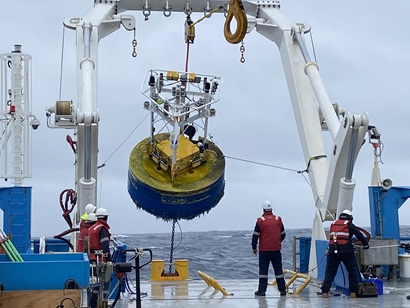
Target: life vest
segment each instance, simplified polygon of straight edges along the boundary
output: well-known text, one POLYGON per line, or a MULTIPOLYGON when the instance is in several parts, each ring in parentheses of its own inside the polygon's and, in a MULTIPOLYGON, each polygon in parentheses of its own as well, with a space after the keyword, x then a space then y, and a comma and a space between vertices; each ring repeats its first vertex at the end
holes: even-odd
POLYGON ((336 220, 335 222, 331 224, 330 229, 330 236, 329 245, 345 245, 349 243, 349 228, 348 226, 349 220, 336 220))
POLYGON ((102 248, 99 235, 101 228, 106 228, 108 235, 109 239, 111 235, 109 231, 109 227, 107 223, 105 221, 101 220, 97 220, 97 222, 92 226, 88 229, 90 252, 89 259, 91 260, 95 260, 97 259, 95 253, 96 250, 102 250, 102 248))
POLYGON ((83 252, 84 250, 84 237, 88 235, 89 228, 93 225, 84 223, 81 229, 79 234, 77 243, 77 247, 76 251, 79 252, 83 252))
POLYGON ((80 233, 85 226, 88 230, 89 226, 89 224, 87 227, 86 220, 87 219, 81 219, 79 229, 80 233))
POLYGON ((259 246, 259 251, 281 251, 281 235, 283 227, 281 217, 274 215, 271 213, 267 212, 257 219, 257 222, 259 226, 260 231, 259 246))

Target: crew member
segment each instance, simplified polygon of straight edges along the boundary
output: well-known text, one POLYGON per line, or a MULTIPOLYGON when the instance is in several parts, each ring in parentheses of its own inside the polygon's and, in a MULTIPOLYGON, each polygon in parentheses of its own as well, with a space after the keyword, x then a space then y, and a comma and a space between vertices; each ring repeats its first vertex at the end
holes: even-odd
MULTIPOLYGON (((96 252, 98 250, 102 251, 103 254, 102 261, 100 257, 99 262, 106 262, 111 261, 111 255, 109 246, 110 244, 110 239, 111 235, 109 231, 110 228, 107 222, 108 218, 108 211, 104 208, 98 208, 95 214, 97 219, 96 223, 90 227, 88 231, 90 251, 89 258, 91 263, 96 263, 97 259, 96 252)), ((110 282, 103 282, 103 294, 99 294, 99 287, 94 287, 89 293, 89 306, 92 308, 96 308, 98 300, 98 293, 102 299, 102 300, 106 300, 109 286, 110 282)))
POLYGON ((257 245, 259 240, 259 282, 258 289, 254 294, 258 296, 265 296, 268 282, 268 272, 270 263, 272 263, 278 288, 281 296, 286 296, 286 289, 282 265, 281 246, 281 242, 285 239, 286 235, 284 226, 281 217, 274 215, 272 210, 272 206, 269 201, 265 201, 262 206, 263 210, 263 215, 258 218, 255 226, 251 244, 253 253, 256 255, 258 254, 257 245))
POLYGON ((88 233, 89 229, 97 220, 95 213, 91 212, 92 213, 89 213, 80 231, 77 243, 77 252, 84 252, 84 240, 85 236, 88 236, 88 233))
POLYGON ((339 215, 339 219, 333 222, 330 227, 329 252, 327 258, 327 262, 324 281, 322 287, 322 298, 328 298, 328 293, 341 261, 343 263, 348 273, 350 296, 351 298, 355 298, 358 290, 358 274, 352 241, 352 236, 355 235, 359 239, 363 246, 363 249, 368 249, 369 246, 367 241, 360 230, 352 223, 353 219, 352 213, 348 210, 345 210, 339 215))
MULTIPOLYGON (((85 209, 85 213, 81 216, 80 227, 80 233, 84 226, 88 216, 91 213, 95 213, 96 209, 96 207, 92 204, 90 203, 86 205, 85 209)), ((88 227, 87 228, 88 230, 88 227)))
POLYGON ((103 262, 111 261, 111 256, 109 247, 110 241, 110 237, 111 235, 109 231, 110 228, 107 222, 108 218, 108 211, 104 208, 98 208, 95 214, 97 221, 93 226, 89 228, 88 234, 90 243, 90 253, 89 260, 94 261, 97 259, 94 251, 102 250, 103 254, 103 262))

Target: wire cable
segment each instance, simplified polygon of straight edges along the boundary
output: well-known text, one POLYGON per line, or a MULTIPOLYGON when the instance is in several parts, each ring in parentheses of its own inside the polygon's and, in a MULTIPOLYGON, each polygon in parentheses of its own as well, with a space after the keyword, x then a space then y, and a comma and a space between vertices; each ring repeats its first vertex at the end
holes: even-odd
POLYGON ((273 165, 265 163, 258 162, 250 160, 239 158, 226 155, 223 155, 223 157, 227 158, 244 162, 255 164, 268 167, 275 168, 283 170, 295 172, 300 173, 302 172, 299 170, 284 167, 276 166, 278 165, 273 165))
POLYGON ((63 73, 63 69, 64 51, 65 33, 65 28, 63 23, 62 43, 61 50, 60 71, 60 75, 59 86, 59 100, 61 100, 62 86, 63 73))
POLYGON ((145 120, 150 114, 149 112, 140 122, 129 134, 120 144, 112 153, 104 162, 102 165, 98 166, 98 168, 100 168, 105 167, 106 164, 115 154, 124 144, 131 136, 139 127, 145 120))
MULTIPOLYGON (((267 167, 274 168, 278 169, 292 172, 296 172, 298 174, 302 175, 302 176, 317 198, 316 202, 318 202, 321 204, 322 208, 324 208, 324 204, 322 199, 317 192, 312 186, 307 178, 304 173, 309 168, 308 166, 306 170, 299 170, 285 167, 281 167, 281 166, 264 163, 254 161, 246 159, 239 158, 226 155, 221 155, 225 158, 227 158, 243 162, 259 165, 267 167)), ((326 209, 327 213, 334 219, 334 218, 332 214, 328 209, 326 209)))

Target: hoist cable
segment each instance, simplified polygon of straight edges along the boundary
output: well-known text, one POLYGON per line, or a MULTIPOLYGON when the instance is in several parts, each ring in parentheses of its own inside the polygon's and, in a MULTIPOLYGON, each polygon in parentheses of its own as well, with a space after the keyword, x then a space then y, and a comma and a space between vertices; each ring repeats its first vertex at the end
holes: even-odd
POLYGON ((149 112, 140 122, 130 133, 120 144, 112 153, 104 162, 102 165, 98 166, 98 168, 104 167, 106 164, 122 146, 139 127, 150 114, 149 112))
MULTIPOLYGON (((287 171, 295 172, 302 175, 302 176, 308 185, 312 190, 314 194, 317 198, 318 202, 324 207, 323 201, 322 199, 317 192, 312 186, 308 179, 307 178, 303 173, 305 172, 303 171, 290 168, 282 167, 275 165, 264 163, 254 161, 225 155, 222 156, 225 158, 227 158, 235 160, 244 162, 263 166, 273 168, 279 169, 287 171)), ((333 218, 333 215, 326 209, 329 215, 330 214, 333 218)))
POLYGON ((223 155, 223 157, 240 161, 255 164, 265 166, 273 168, 275 168, 283 170, 295 172, 300 173, 300 171, 299 170, 283 167, 278 166, 265 163, 258 162, 245 159, 233 157, 231 156, 223 155))
POLYGON ((188 70, 189 54, 189 48, 190 44, 191 43, 187 42, 186 56, 185 71, 187 74, 188 70))
POLYGON ((64 50, 65 32, 65 26, 63 25, 62 41, 61 52, 60 69, 59 92, 59 100, 61 100, 62 87, 63 71, 63 66, 64 54, 64 50))

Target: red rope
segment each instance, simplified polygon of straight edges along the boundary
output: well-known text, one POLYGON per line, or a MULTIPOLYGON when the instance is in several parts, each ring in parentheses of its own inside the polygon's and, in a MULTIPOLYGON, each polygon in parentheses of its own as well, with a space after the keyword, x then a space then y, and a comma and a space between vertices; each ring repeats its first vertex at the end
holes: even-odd
POLYGON ((185 70, 186 74, 188 72, 188 68, 189 54, 189 47, 190 45, 188 41, 187 45, 186 58, 185 70))
POLYGON ((75 140, 74 142, 70 135, 67 135, 66 138, 66 140, 70 145, 74 153, 76 153, 76 147, 77 143, 75 140))
POLYGON ((60 206, 63 212, 63 216, 70 228, 72 228, 72 223, 70 215, 73 210, 77 200, 76 192, 74 190, 70 189, 66 189, 60 193, 60 206), (63 198, 64 194, 66 194, 64 204, 63 203, 63 198), (71 204, 71 206, 68 205, 69 201, 71 204))
MULTIPOLYGON (((360 227, 356 226, 360 231, 361 232, 363 233, 368 243, 369 239, 370 241, 371 235, 367 230, 366 230, 360 227)), ((361 243, 357 238, 354 242, 355 245, 361 244, 361 243)))

